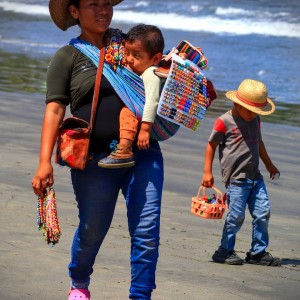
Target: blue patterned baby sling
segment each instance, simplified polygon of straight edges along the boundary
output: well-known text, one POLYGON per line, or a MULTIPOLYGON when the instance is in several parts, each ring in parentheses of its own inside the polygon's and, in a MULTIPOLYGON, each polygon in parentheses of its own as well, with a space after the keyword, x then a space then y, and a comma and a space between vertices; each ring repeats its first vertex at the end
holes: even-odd
MULTIPOLYGON (((114 69, 105 61, 103 69, 103 74, 110 83, 120 98, 124 103, 135 115, 139 121, 141 121, 145 102, 145 94, 143 82, 141 78, 129 69, 123 66, 118 66, 114 69)), ((165 140, 173 136, 178 130, 180 126, 165 119, 157 115, 151 131, 151 139, 159 141, 165 140)), ((93 63, 98 67, 98 65, 100 50, 93 45, 85 41, 74 38, 68 43, 90 58, 93 63)))

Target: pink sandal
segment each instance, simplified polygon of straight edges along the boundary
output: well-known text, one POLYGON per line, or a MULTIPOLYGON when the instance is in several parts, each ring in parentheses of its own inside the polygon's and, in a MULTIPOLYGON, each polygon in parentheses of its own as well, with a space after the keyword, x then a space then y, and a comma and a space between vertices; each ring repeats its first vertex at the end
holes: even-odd
POLYGON ((90 300, 90 292, 86 289, 70 289, 69 292, 68 300, 90 300))

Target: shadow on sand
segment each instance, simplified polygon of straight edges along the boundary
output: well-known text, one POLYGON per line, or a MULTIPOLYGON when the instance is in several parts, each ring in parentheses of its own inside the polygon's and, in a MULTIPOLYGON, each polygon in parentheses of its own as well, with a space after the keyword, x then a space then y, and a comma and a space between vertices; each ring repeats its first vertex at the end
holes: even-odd
POLYGON ((282 258, 281 260, 281 264, 284 265, 290 265, 299 266, 300 264, 300 259, 296 259, 282 258))

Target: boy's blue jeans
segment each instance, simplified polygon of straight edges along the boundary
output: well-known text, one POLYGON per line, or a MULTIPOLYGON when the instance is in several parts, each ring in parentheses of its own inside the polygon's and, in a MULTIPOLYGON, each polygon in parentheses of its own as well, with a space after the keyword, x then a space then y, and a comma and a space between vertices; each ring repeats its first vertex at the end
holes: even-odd
POLYGON ((266 249, 269 243, 268 228, 268 224, 270 216, 270 206, 265 184, 263 179, 252 180, 248 179, 239 179, 235 180, 232 180, 227 188, 227 202, 229 210, 225 222, 219 251, 224 251, 229 252, 234 250, 236 235, 240 229, 244 221, 246 208, 247 205, 252 218, 252 242, 250 252, 253 255, 260 253, 266 249))
POLYGON ((163 159, 158 143, 154 143, 149 150, 135 151, 134 155, 136 164, 133 168, 111 169, 98 168, 97 161, 108 154, 99 155, 89 162, 85 170, 71 170, 72 183, 79 211, 79 226, 75 234, 72 247, 72 255, 69 270, 73 288, 88 288, 96 256, 111 224, 119 191, 121 190, 126 200, 127 210, 128 226, 131 239, 131 280, 130 299, 150 299, 152 291, 155 287, 155 274, 158 256, 160 224, 161 201, 163 182, 163 159))

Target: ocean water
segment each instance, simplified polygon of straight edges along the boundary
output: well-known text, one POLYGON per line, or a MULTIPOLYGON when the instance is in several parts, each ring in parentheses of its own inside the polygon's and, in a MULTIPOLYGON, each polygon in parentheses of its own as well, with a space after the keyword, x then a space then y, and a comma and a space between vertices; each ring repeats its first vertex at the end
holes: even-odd
MULTIPOLYGON (((267 84, 270 96, 277 102, 289 104, 299 104, 300 86, 300 4, 299 0, 192 0, 146 0, 142 1, 126 0, 114 8, 114 16, 112 27, 117 27, 126 32, 133 25, 139 23, 153 24, 158 26, 162 29, 166 42, 166 50, 175 46, 182 40, 187 40, 194 45, 202 48, 208 58, 209 66, 203 73, 213 81, 217 91, 224 91, 237 88, 238 84, 245 78, 251 78, 263 81, 267 84)), ((0 0, 0 90, 10 91, 16 89, 21 89, 31 92, 43 92, 45 88, 45 74, 49 60, 58 48, 65 44, 73 37, 79 35, 79 30, 77 26, 71 28, 65 32, 59 30, 52 21, 49 15, 47 0, 14 0, 6 1, 0 0)))

